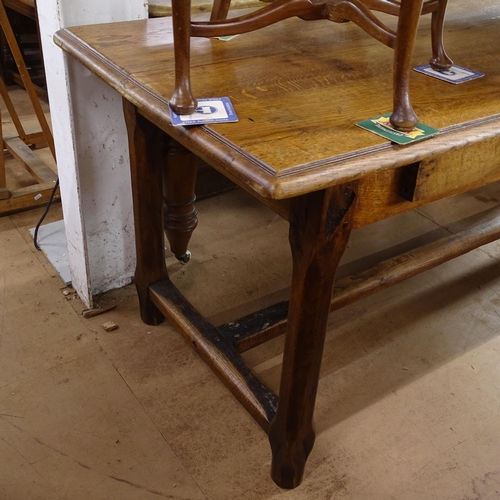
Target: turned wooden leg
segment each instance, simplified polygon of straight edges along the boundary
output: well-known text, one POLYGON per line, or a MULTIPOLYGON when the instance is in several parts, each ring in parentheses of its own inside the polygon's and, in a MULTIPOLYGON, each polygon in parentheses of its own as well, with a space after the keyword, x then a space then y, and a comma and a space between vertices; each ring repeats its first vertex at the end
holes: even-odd
POLYGON ((355 195, 350 185, 344 185, 309 194, 293 200, 290 225, 290 240, 293 262, 292 286, 278 405, 276 415, 270 425, 269 436, 272 452, 272 478, 281 488, 294 488, 301 483, 306 461, 315 440, 313 415, 328 317, 335 274, 349 237, 355 195))
POLYGON ((139 298, 141 319, 146 323, 153 325, 161 323, 164 318, 148 297, 148 287, 157 282, 167 279, 168 275, 165 262, 162 205, 162 179, 164 158, 162 140, 164 133, 138 113, 136 107, 124 99, 123 104, 129 144, 135 230, 137 261, 135 276, 135 282, 139 298))
POLYGON ((432 26, 431 30, 432 40, 432 50, 433 56, 430 62, 432 68, 438 71, 448 70, 453 64, 453 62, 446 52, 444 46, 443 36, 444 22, 447 3, 447 0, 439 0, 437 10, 432 13, 432 26))
POLYGON ((423 0, 401 0, 401 4, 399 16, 395 47, 394 64, 394 78, 393 82, 394 110, 390 119, 391 123, 396 129, 405 131, 413 129, 418 124, 418 119, 411 105, 409 94, 409 84, 411 68, 411 59, 415 37, 422 8, 423 0))
POLYGON ((191 0, 172 0, 172 15, 175 61, 175 87, 174 92, 170 101, 170 107, 178 114, 184 115, 193 113, 197 106, 197 102, 192 94, 190 82, 190 30, 191 0))
POLYGON ((187 247, 192 234, 198 223, 197 211, 194 205, 195 199, 195 186, 197 170, 197 157, 172 138, 167 138, 167 145, 166 166, 163 178, 164 210, 164 227, 171 250, 181 263, 187 263, 191 257, 187 247))

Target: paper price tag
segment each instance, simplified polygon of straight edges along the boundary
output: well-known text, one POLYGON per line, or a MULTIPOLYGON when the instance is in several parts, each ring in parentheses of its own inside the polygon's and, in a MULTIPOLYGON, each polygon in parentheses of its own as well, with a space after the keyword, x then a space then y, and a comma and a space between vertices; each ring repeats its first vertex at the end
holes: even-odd
POLYGON ((483 73, 458 66, 453 65, 449 70, 439 71, 432 69, 430 65, 425 65, 413 68, 416 71, 432 77, 438 79, 454 84, 459 84, 471 80, 483 77, 483 73))
POLYGON ((173 126, 197 125, 201 124, 231 122, 237 122, 238 118, 234 110, 232 103, 228 97, 218 97, 216 98, 206 98, 198 100, 198 106, 195 112, 189 115, 178 115, 171 108, 170 111, 173 126))
POLYGON ((356 123, 356 125, 368 131, 378 135, 398 144, 403 145, 413 143, 433 136, 437 134, 438 130, 419 122, 415 128, 408 132, 396 130, 389 121, 391 114, 386 114, 356 123))
POLYGON ((239 35, 226 35, 228 36, 213 37, 215 38, 222 41, 229 41, 238 36, 239 35))

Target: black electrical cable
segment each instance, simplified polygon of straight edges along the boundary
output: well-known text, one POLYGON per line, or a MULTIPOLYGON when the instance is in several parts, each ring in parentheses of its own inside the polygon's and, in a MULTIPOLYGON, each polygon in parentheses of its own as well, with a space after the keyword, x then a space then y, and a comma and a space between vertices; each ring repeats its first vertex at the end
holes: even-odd
POLYGON ((45 211, 35 227, 34 236, 34 245, 37 250, 40 251, 42 250, 39 246, 37 242, 38 231, 49 210, 56 192, 59 186, 59 178, 57 178, 53 189, 46 207, 45 211))

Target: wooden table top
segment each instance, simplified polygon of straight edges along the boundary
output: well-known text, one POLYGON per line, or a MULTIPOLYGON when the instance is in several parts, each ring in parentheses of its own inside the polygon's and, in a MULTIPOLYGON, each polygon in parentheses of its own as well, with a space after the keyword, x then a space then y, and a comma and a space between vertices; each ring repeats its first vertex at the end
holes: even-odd
MULTIPOLYGON (((448 52, 457 65, 485 72, 485 77, 459 85, 453 85, 413 72, 410 97, 421 122, 442 130, 437 137, 408 146, 397 146, 358 128, 356 122, 391 111, 392 105, 392 73, 393 53, 352 24, 336 24, 326 21, 305 22, 298 19, 287 20, 256 32, 241 35, 229 41, 192 38, 192 84, 196 98, 230 96, 239 119, 238 123, 190 127, 171 127, 168 101, 173 89, 173 51, 171 21, 167 18, 71 28, 56 33, 56 43, 107 82, 169 134, 232 179, 245 184, 262 196, 277 199, 287 198, 442 154, 475 141, 485 141, 500 134, 500 61, 498 49, 500 26, 500 4, 489 0, 480 0, 474 3, 459 0, 450 3, 445 40, 448 52)), ((413 59, 415 65, 426 64, 430 56, 429 18, 422 18, 413 59)))

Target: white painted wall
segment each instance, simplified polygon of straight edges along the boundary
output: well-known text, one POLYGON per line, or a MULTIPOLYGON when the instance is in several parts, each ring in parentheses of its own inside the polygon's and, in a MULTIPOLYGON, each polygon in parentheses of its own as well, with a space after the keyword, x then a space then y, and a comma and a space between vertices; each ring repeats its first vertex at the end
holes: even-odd
POLYGON ((121 99, 118 94, 74 60, 68 57, 53 42, 53 34, 59 29, 71 26, 140 19, 146 18, 148 14, 147 0, 40 0, 37 4, 57 159, 72 281, 73 286, 88 307, 92 307, 92 297, 101 292, 130 283, 135 267, 135 250, 127 139, 123 117, 121 99))

